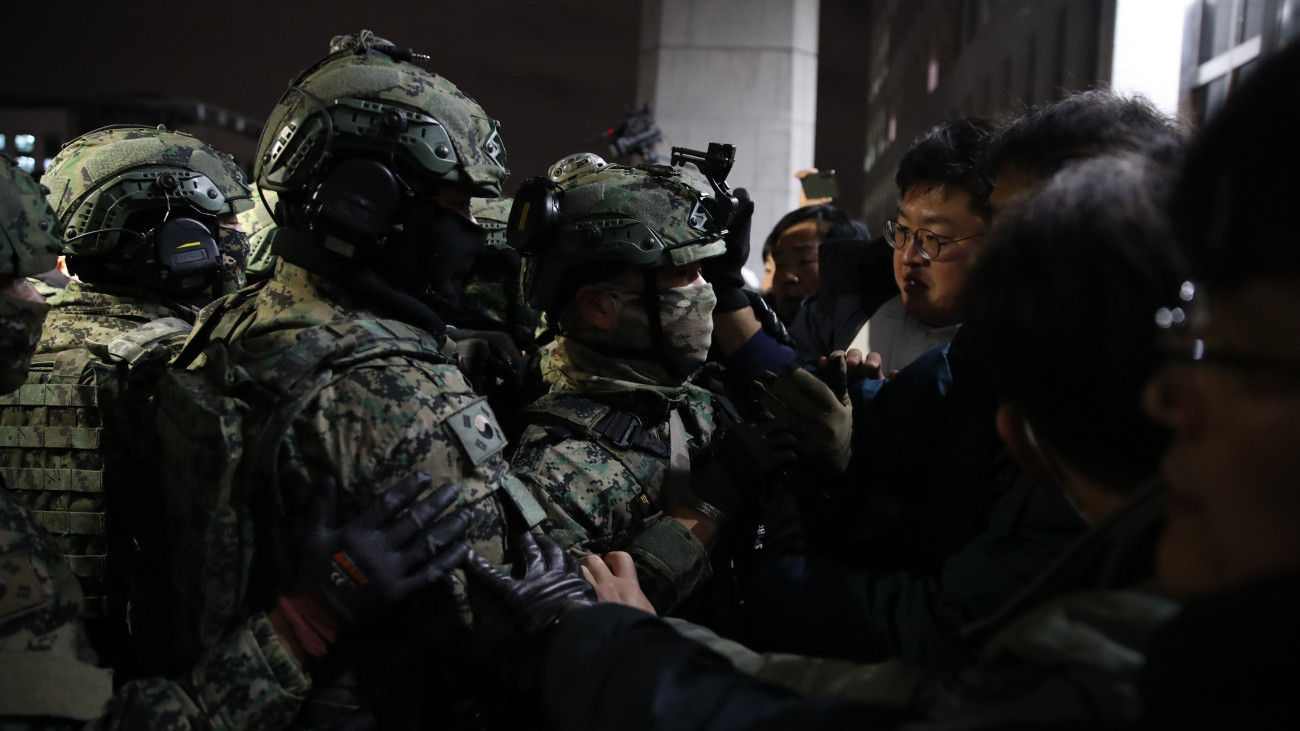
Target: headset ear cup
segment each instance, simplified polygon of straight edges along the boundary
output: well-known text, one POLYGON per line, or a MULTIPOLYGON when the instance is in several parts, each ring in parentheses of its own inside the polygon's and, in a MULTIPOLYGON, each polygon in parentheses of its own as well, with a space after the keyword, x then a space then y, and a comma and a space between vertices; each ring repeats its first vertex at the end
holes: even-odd
POLYGON ((405 199, 396 177, 388 167, 376 160, 365 158, 351 158, 342 162, 327 173, 316 187, 306 208, 309 225, 313 231, 324 236, 326 247, 349 258, 381 250, 388 236, 394 233, 405 199))
POLYGON ((192 218, 174 218, 161 224, 151 233, 155 261, 161 282, 166 290, 183 293, 192 293, 210 286, 214 276, 220 272, 222 260, 216 236, 210 227, 192 218))
POLYGON ((546 239, 560 221, 560 204, 565 190, 558 184, 545 177, 536 177, 524 182, 514 199, 507 226, 507 243, 524 256, 538 253, 545 244, 546 239))

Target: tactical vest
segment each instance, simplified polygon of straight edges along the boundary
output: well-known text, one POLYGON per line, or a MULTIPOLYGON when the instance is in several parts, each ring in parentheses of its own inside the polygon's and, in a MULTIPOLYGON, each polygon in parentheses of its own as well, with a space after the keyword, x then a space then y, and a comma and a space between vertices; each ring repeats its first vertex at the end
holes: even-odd
MULTIPOLYGON (((639 491, 637 499, 646 516, 655 511, 671 512, 675 500, 689 488, 689 472, 696 451, 706 445, 673 445, 657 436, 636 414, 616 408, 604 402, 576 394, 552 393, 532 403, 516 416, 512 425, 513 433, 521 435, 529 424, 541 425, 550 439, 557 442, 569 438, 597 442, 627 469, 637 480, 639 491), (641 460, 628 459, 635 452, 651 455, 670 467, 661 496, 654 500, 645 490, 652 477, 641 460), (673 485, 678 479, 685 484, 673 485)), ((739 417, 730 401, 720 394, 712 393, 712 401, 718 429, 737 422, 739 417)))
POLYGON ((26 384, 0 400, 0 474, 47 529, 82 587, 92 640, 105 660, 122 662, 121 647, 108 648, 125 637, 128 595, 139 552, 141 532, 146 531, 151 482, 136 446, 144 441, 139 432, 148 426, 146 415, 153 377, 171 357, 171 345, 189 332, 190 324, 178 318, 166 318, 144 324, 105 343, 87 343, 87 348, 35 356, 26 384))
POLYGON ((442 365, 450 360, 437 339, 427 332, 395 320, 357 320, 312 327, 297 332, 293 346, 257 357, 243 349, 238 336, 262 287, 256 285, 227 298, 205 316, 187 345, 161 379, 157 408, 160 470, 164 485, 173 608, 171 636, 177 667, 186 667, 267 602, 276 585, 297 567, 289 566, 287 538, 279 533, 281 501, 278 469, 293 421, 329 386, 361 362, 398 356, 442 365))

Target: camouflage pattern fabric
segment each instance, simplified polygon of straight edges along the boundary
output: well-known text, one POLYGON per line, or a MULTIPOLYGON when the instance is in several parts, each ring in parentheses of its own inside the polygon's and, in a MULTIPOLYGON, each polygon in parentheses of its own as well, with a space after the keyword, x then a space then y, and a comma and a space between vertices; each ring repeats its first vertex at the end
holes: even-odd
MULTIPOLYGON (((115 664, 124 664, 128 655, 125 621, 128 585, 137 586, 124 574, 139 548, 150 541, 137 531, 148 521, 152 499, 145 470, 125 464, 147 427, 133 410, 148 402, 148 389, 125 402, 124 372, 107 364, 107 349, 91 351, 146 324, 169 318, 192 321, 194 308, 176 303, 170 307, 145 299, 150 293, 114 294, 74 281, 49 299, 52 306, 23 389, 0 397, 0 433, 6 437, 0 448, 0 468, 26 504, 55 536, 56 543, 82 584, 88 615, 98 620, 91 626, 96 648, 115 664), (108 520, 108 501, 115 503, 116 519, 108 520), (10 439, 18 429, 30 436, 10 439)), ((174 328, 163 338, 154 357, 166 361, 181 347, 187 331, 174 328)), ((131 599, 138 609, 146 604, 136 595, 131 599)))
MULTIPOLYGON (((466 542, 493 564, 505 565, 506 519, 499 487, 513 478, 502 455, 505 440, 485 399, 475 394, 454 364, 387 355, 338 369, 312 401, 295 414, 279 447, 277 477, 258 484, 280 486, 273 499, 283 517, 271 528, 277 537, 271 550, 283 552, 286 566, 296 566, 298 549, 305 541, 316 470, 329 470, 339 487, 337 514, 341 521, 356 516, 402 477, 417 469, 430 473, 434 486, 453 481, 460 489, 456 505, 469 508, 472 518, 466 542)), ((211 328, 213 340, 223 342, 235 365, 244 364, 250 373, 294 354, 297 343, 320 328, 383 319, 330 281, 281 259, 272 278, 255 291, 239 296, 248 300, 225 311, 215 304, 198 328, 211 328)), ((488 629, 485 641, 511 633, 509 622, 501 608, 489 607, 484 621, 482 596, 471 596, 464 574, 458 570, 450 576, 444 592, 434 592, 394 616, 360 651, 387 652, 379 649, 399 642, 409 660, 386 659, 383 678, 362 677, 362 686, 414 681, 428 671, 412 670, 407 663, 425 667, 445 659, 446 641, 467 638, 466 628, 488 629)), ((202 587, 203 596, 224 596, 235 592, 230 586, 202 587)), ((202 357, 190 369, 198 372, 220 366, 202 357)), ((273 558, 264 554, 253 561, 265 566, 273 558)), ((251 413, 243 418, 252 424, 260 417, 251 413)), ((416 701, 430 703, 427 690, 416 701)))
POLYGON ((690 183, 678 169, 657 165, 630 167, 612 165, 578 173, 562 181, 563 193, 559 200, 562 223, 531 240, 517 242, 524 259, 521 272, 521 288, 527 303, 546 312, 563 305, 571 292, 560 292, 566 273, 579 266, 600 262, 620 262, 636 268, 673 267, 721 255, 725 250, 725 222, 714 221, 705 203, 707 197, 690 183))
POLYGON ((46 190, 6 156, 0 154, 0 276, 33 276, 54 268, 62 243, 58 235, 58 219, 46 198, 46 190))
POLYGON ((669 455, 618 447, 590 432, 575 431, 561 438, 549 426, 558 420, 572 424, 594 425, 610 407, 636 415, 645 429, 666 446, 670 440, 668 418, 672 409, 680 414, 692 451, 707 446, 717 426, 713 394, 692 384, 669 388, 598 374, 602 372, 628 376, 627 363, 607 360, 570 338, 559 337, 548 351, 548 364, 556 380, 550 391, 522 414, 531 424, 523 431, 511 456, 512 467, 547 513, 541 529, 567 551, 582 555, 628 549, 636 561, 643 590, 661 613, 669 610, 697 588, 710 575, 705 548, 665 510, 669 455), (565 397, 581 395, 592 401, 574 402, 565 397), (582 362, 585 369, 574 368, 574 361, 582 362))
POLYGON ((379 138, 368 126, 382 124, 382 115, 374 115, 377 106, 388 106, 412 127, 394 144, 422 173, 487 198, 499 196, 508 171, 505 167, 506 153, 496 123, 477 103, 448 80, 412 64, 395 60, 380 52, 351 49, 328 56, 284 94, 267 120, 258 149, 267 153, 256 160, 255 179, 266 190, 287 191, 299 189, 325 149, 323 114, 337 115, 330 127, 335 137, 373 143, 379 138))
POLYGON ((0 731, 84 728, 215 729, 282 729, 292 721, 311 683, 281 643, 265 614, 258 614, 189 673, 175 680, 156 678, 131 681, 114 694, 111 671, 97 668, 82 625, 80 589, 46 534, 6 488, 0 487, 0 584, 4 589, 0 602, 0 731))
POLYGON ((507 243, 506 230, 512 198, 483 199, 477 198, 471 200, 471 212, 480 226, 487 233, 487 242, 463 288, 459 300, 458 315, 452 325, 470 329, 506 331, 510 333, 524 350, 531 350, 534 340, 533 335, 541 325, 542 313, 528 306, 518 291, 519 271, 519 256, 507 243))
POLYGON ((268 206, 274 208, 279 198, 275 192, 261 190, 255 183, 252 187, 254 207, 238 214, 238 220, 248 238, 249 248, 246 271, 249 281, 257 282, 269 278, 274 271, 277 256, 271 252, 271 233, 276 227, 276 223, 268 206))
MULTIPOLYGON (((120 184, 127 195, 156 207, 167 207, 167 201, 162 190, 118 180, 119 176, 135 171, 158 169, 157 174, 170 171, 191 180, 191 186, 180 186, 170 194, 174 204, 187 203, 196 210, 215 215, 224 212, 237 213, 252 208, 251 190, 242 171, 229 155, 216 150, 189 134, 144 126, 118 126, 99 129, 69 141, 51 163, 40 182, 49 189, 49 198, 68 237, 105 226, 120 226, 127 213, 140 205, 127 206, 117 199, 97 201, 94 194, 120 184)), ((83 254, 108 253, 98 247, 117 241, 115 237, 107 234, 100 237, 89 237, 73 247, 66 253, 83 254)))
POLYGON ((36 354, 51 354, 74 349, 84 349, 88 343, 104 343, 145 323, 168 317, 177 317, 192 322, 198 313, 198 308, 179 302, 163 300, 158 293, 142 289, 117 286, 110 292, 99 286, 73 281, 63 290, 47 299, 53 309, 47 318, 36 354))
POLYGON ((41 297, 47 300, 51 297, 63 291, 67 287, 55 286, 44 280, 36 277, 27 277, 27 279, 33 286, 41 297))

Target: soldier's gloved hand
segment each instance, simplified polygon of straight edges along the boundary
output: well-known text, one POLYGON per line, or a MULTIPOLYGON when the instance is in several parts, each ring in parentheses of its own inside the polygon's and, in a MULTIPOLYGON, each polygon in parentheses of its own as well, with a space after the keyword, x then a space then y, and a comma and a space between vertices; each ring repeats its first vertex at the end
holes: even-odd
POLYGON ((739 202, 725 238, 726 248, 725 253, 719 256, 703 260, 701 264, 703 277, 712 284, 717 301, 714 312, 723 313, 736 311, 750 306, 744 291, 745 281, 741 271, 748 259, 750 250, 749 241, 754 205, 745 188, 737 188, 733 192, 739 202))
POLYGON ((315 656, 323 655, 340 628, 376 618, 393 605, 422 588, 433 585, 465 560, 468 549, 461 543, 469 523, 469 514, 461 509, 439 518, 456 499, 458 487, 448 483, 422 499, 416 499, 432 483, 429 475, 419 471, 398 482, 357 517, 344 525, 335 527, 336 483, 328 476, 314 505, 312 527, 300 559, 297 589, 277 601, 305 652, 315 656))
POLYGON ((716 433, 710 446, 711 453, 700 470, 692 477, 691 490, 695 502, 691 505, 720 524, 727 516, 736 517, 752 496, 756 496, 778 475, 797 461, 795 449, 796 439, 786 424, 777 418, 753 422, 741 422, 725 428, 716 433))
POLYGON ((470 330, 448 328, 447 333, 449 338, 456 342, 457 365, 476 393, 492 397, 498 394, 516 394, 523 384, 525 358, 512 337, 506 332, 470 330))
MULTIPOLYGON (((799 457, 805 461, 827 465, 838 475, 846 470, 852 454, 852 410, 846 389, 837 393, 815 375, 788 363, 780 377, 770 373, 757 385, 759 402, 769 414, 787 423, 797 438, 799 457)), ((841 355, 838 368, 843 368, 843 359, 841 355)), ((843 377, 834 379, 839 385, 843 377)))
POLYGON ((523 577, 516 578, 502 574, 477 553, 471 550, 464 568, 470 577, 478 581, 504 602, 515 616, 525 634, 533 634, 548 627, 570 611, 596 603, 596 592, 583 576, 576 559, 564 551, 545 535, 524 533, 517 537, 522 559, 523 577))

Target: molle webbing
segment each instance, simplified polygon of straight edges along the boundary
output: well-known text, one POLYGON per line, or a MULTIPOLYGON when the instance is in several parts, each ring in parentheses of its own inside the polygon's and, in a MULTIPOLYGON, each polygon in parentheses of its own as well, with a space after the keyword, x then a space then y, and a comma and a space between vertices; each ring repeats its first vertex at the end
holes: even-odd
POLYGON ((89 342, 90 347, 35 357, 27 384, 0 399, 4 425, 0 426, 0 473, 8 487, 17 490, 38 521, 54 538, 69 566, 81 582, 89 617, 103 616, 111 595, 125 589, 110 586, 109 562, 121 559, 110 546, 130 543, 123 537, 110 540, 106 490, 111 483, 130 484, 126 477, 112 472, 125 468, 123 446, 132 440, 116 432, 127 422, 113 411, 127 408, 123 399, 126 373, 145 360, 167 355, 166 344, 189 331, 190 325, 174 317, 141 325, 103 345, 89 342))

